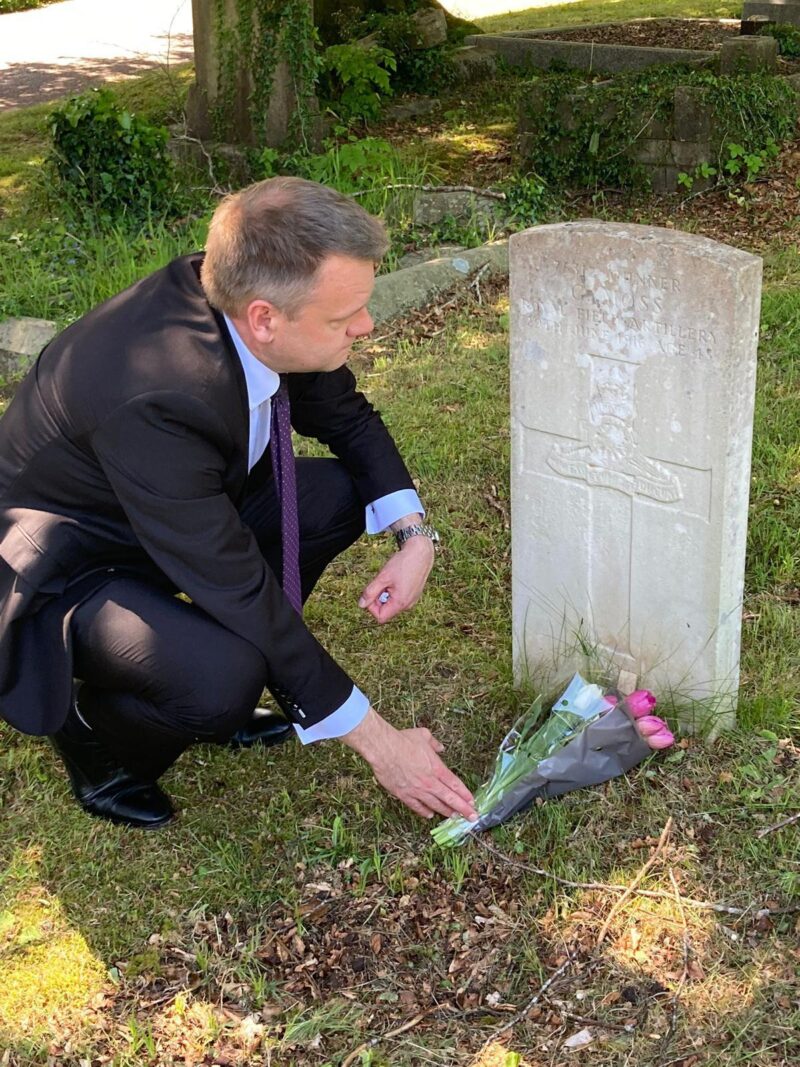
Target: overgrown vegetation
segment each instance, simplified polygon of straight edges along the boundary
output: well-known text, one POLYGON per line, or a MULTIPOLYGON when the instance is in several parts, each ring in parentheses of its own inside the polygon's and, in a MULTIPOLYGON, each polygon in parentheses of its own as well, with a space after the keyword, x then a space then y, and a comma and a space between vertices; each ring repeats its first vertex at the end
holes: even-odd
POLYGON ((702 177, 718 176, 734 185, 736 179, 752 180, 777 153, 777 146, 793 135, 797 117, 797 91, 783 78, 767 75, 721 76, 709 71, 669 66, 615 77, 611 80, 589 81, 578 71, 560 71, 538 75, 522 93, 522 107, 527 120, 523 152, 531 168, 553 186, 592 190, 605 187, 628 189, 646 184, 647 170, 636 160, 637 146, 651 138, 668 136, 672 123, 676 88, 701 90, 703 105, 710 108, 712 119, 710 144, 714 165, 709 164, 702 177))
POLYGON ((326 49, 322 60, 320 88, 324 98, 329 99, 336 108, 341 121, 348 122, 354 119, 373 120, 379 116, 384 100, 392 95, 391 76, 397 66, 395 57, 391 50, 377 45, 366 47, 355 44, 333 45, 326 49))
POLYGON ((764 27, 761 31, 761 35, 774 37, 777 41, 779 54, 787 58, 795 58, 800 57, 800 27, 787 24, 778 24, 764 27))
POLYGON ((231 20, 229 7, 224 0, 215 0, 214 9, 220 53, 218 63, 218 92, 211 118, 222 140, 222 132, 237 125, 234 117, 241 106, 241 98, 244 93, 251 129, 257 139, 265 136, 270 97, 279 63, 286 64, 295 99, 288 135, 294 144, 311 143, 313 120, 312 101, 320 63, 311 5, 305 0, 237 0, 235 21, 231 20), (247 69, 251 75, 249 87, 242 84, 236 73, 241 69, 247 69))

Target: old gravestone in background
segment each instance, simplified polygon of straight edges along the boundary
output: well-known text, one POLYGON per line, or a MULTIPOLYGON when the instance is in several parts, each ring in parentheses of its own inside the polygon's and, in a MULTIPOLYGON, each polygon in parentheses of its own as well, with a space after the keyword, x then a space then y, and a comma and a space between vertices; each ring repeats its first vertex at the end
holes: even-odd
POLYGON ((761 273, 760 258, 707 239, 653 227, 587 221, 538 227, 512 237, 510 255, 512 418, 512 513, 513 625, 517 674, 543 677, 579 666, 581 641, 661 694, 689 701, 717 727, 732 720, 737 690, 761 273))

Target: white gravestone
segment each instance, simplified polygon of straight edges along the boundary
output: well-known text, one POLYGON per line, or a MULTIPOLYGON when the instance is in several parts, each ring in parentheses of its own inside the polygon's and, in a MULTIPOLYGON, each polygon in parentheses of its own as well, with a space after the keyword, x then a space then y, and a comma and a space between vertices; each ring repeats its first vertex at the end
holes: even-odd
POLYGON ((712 717, 715 729, 732 721, 737 693, 762 260, 712 240, 654 227, 582 221, 535 228, 513 236, 510 241, 513 627, 516 676, 545 677, 577 664, 588 645, 603 663, 635 673, 642 684, 712 717))

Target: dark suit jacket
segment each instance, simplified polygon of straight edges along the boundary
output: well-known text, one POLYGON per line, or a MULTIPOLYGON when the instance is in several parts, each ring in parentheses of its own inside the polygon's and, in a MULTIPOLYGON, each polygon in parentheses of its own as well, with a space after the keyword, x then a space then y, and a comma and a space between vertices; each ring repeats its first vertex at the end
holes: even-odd
MULTIPOLYGON (((244 372, 221 317, 211 310, 199 285, 200 254, 179 259, 96 308, 59 335, 42 353, 0 422, 0 715, 26 733, 51 733, 60 727, 68 710, 72 677, 68 617, 80 600, 121 569, 167 581, 225 627, 258 647, 266 663, 267 685, 291 718, 308 728, 345 702, 353 683, 315 639, 288 603, 238 512, 248 474, 249 417, 244 372)), ((365 504, 388 493, 412 487, 411 479, 382 420, 360 393, 348 368, 331 372, 289 375, 293 425, 299 433, 320 439, 345 463, 365 504)))

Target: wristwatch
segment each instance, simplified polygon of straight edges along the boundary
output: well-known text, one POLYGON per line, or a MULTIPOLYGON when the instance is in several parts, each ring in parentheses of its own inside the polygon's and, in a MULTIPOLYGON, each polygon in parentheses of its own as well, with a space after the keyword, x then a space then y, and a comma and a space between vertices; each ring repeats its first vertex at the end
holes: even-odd
POLYGON ((409 525, 395 532, 395 538, 398 548, 401 548, 406 541, 415 536, 423 536, 429 538, 437 548, 440 544, 440 538, 439 534, 435 528, 428 524, 420 524, 418 523, 409 525))

